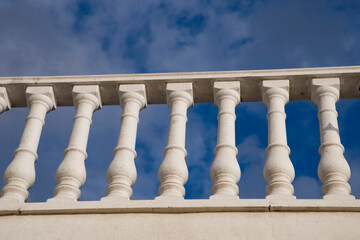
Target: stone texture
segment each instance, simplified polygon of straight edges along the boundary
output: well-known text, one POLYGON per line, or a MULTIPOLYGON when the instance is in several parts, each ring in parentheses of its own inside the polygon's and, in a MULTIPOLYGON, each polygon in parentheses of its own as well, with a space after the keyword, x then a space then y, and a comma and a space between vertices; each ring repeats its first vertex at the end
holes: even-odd
POLYGON ((107 173, 107 179, 109 184, 106 190, 106 197, 101 200, 107 200, 110 198, 119 198, 130 199, 132 195, 132 190, 131 186, 135 183, 137 177, 137 173, 134 161, 136 157, 135 145, 136 143, 137 126, 139 121, 139 111, 145 107, 146 107, 146 92, 144 84, 139 84, 135 85, 119 85, 119 98, 123 111, 121 119, 121 126, 117 145, 113 152, 114 158, 109 167, 107 173))
POLYGON ((101 107, 101 99, 99 90, 99 86, 95 85, 91 86, 79 86, 73 86, 73 99, 76 110, 76 114, 74 118, 74 122, 68 146, 64 152, 64 159, 57 170, 56 175, 56 181, 57 185, 54 190, 54 198, 47 200, 50 201, 75 201, 79 199, 81 194, 80 189, 85 182, 86 176, 85 161, 87 157, 86 149, 87 145, 90 127, 92 120, 91 120, 93 112, 101 107))
POLYGON ((335 103, 340 98, 360 98, 360 67, 338 67, 333 68, 222 72, 115 75, 50 77, 0 78, 0 112, 12 107, 29 106, 30 110, 22 138, 13 160, 4 176, 5 184, 0 201, 0 239, 145 239, 329 239, 358 239, 360 219, 360 202, 350 195, 350 169, 343 155, 344 150, 339 136, 335 103), (286 139, 285 113, 284 106, 290 100, 310 100, 318 106, 321 140, 320 153, 319 178, 323 182, 323 200, 294 200, 292 182, 294 175, 286 139), (240 169, 236 161, 234 111, 241 98, 241 102, 262 101, 268 108, 269 134, 268 159, 264 169, 264 177, 268 183, 266 199, 238 199, 237 183, 240 178, 240 169), (219 107, 218 140, 211 175, 214 183, 212 200, 184 200, 185 186, 188 176, 185 145, 187 110, 194 103, 213 102, 219 107), (135 145, 139 111, 149 103, 167 103, 171 109, 167 146, 164 151, 164 159, 159 171, 160 187, 158 201, 128 201, 132 193, 131 185, 136 181, 135 145), (123 108, 122 125, 117 146, 114 151, 114 159, 108 170, 108 185, 106 201, 78 202, 80 188, 85 181, 86 171, 84 164, 86 157, 86 145, 93 112, 103 105, 120 104, 123 108), (63 163, 59 167, 54 199, 45 203, 25 203, 28 196, 28 189, 34 184, 36 152, 46 113, 56 107, 56 102, 61 106, 74 105, 77 110, 72 133, 63 163))
POLYGON ((164 214, 102 214, 52 215, 4 216, 0 217, 0 232, 2 237, 7 240, 18 239, 58 239, 61 235, 62 239, 123 239, 275 239, 322 239, 326 240, 349 239, 358 239, 360 232, 359 226, 360 222, 359 213, 345 213, 337 214, 331 213, 287 212, 283 213, 273 212, 248 212, 210 213, 164 214))
POLYGON ((318 169, 318 175, 320 180, 323 184, 322 189, 323 198, 354 198, 351 194, 351 188, 348 182, 350 178, 350 168, 343 154, 345 150, 341 143, 338 126, 337 117, 338 115, 335 104, 339 100, 340 78, 317 78, 312 80, 312 102, 318 106, 318 116, 320 128, 320 136, 321 144, 319 151, 321 157, 318 169))
POLYGON ((27 104, 29 108, 29 112, 19 146, 15 151, 13 160, 4 173, 4 186, 1 193, 2 197, 0 201, 10 201, 8 199, 21 202, 26 201, 28 197, 28 189, 35 183, 35 163, 38 157, 37 155, 37 151, 42 129, 45 123, 45 117, 48 112, 56 108, 56 102, 52 87, 27 87, 26 92, 27 104))
POLYGON ((169 83, 166 88, 167 96, 167 102, 171 110, 169 121, 169 125, 167 145, 164 150, 164 158, 159 169, 158 176, 160 182, 159 193, 159 199, 170 197, 171 198, 176 198, 183 199, 185 195, 185 190, 184 186, 188 178, 188 169, 185 160, 187 153, 185 147, 185 140, 187 116, 187 109, 193 105, 193 92, 191 83, 169 83))
POLYGON ((286 126, 285 121, 286 117, 284 105, 289 101, 289 80, 265 80, 263 83, 263 91, 262 95, 264 104, 268 107, 268 112, 267 116, 268 124, 268 146, 266 149, 267 159, 263 171, 265 180, 267 181, 266 194, 267 192, 267 198, 294 198, 294 186, 290 183, 294 180, 295 174, 294 168, 289 158, 290 150, 287 144, 286 126))
POLYGON ((235 145, 235 123, 236 117, 235 112, 235 108, 240 102, 240 82, 236 81, 237 82, 215 82, 213 87, 214 93, 214 103, 219 107, 218 118, 217 144, 214 151, 215 155, 215 158, 210 170, 211 178, 213 182, 211 199, 235 198, 239 198, 238 196, 239 190, 237 184, 240 179, 241 174, 239 165, 236 158, 238 151, 235 145))
POLYGON ((35 84, 39 86, 53 86, 57 99, 57 106, 72 106, 72 88, 74 84, 85 85, 99 85, 103 105, 118 105, 118 95, 117 93, 119 84, 145 84, 147 93, 147 104, 167 104, 167 99, 165 90, 167 83, 172 83, 185 82, 193 84, 193 94, 195 103, 200 103, 213 102, 213 83, 216 81, 240 81, 242 90, 241 95, 241 102, 251 102, 262 101, 262 80, 271 79, 291 79, 290 84, 290 101, 295 100, 310 100, 311 96, 311 79, 315 76, 319 78, 326 77, 337 77, 341 76, 340 80, 342 84, 340 91, 341 97, 345 99, 360 98, 359 88, 360 84, 360 66, 350 66, 346 67, 312 68, 284 69, 239 71, 203 72, 161 73, 141 74, 92 75, 74 76, 47 76, 25 77, 0 77, 0 87, 6 87, 10 99, 12 103, 12 107, 26 107, 26 100, 24 93, 25 89, 24 86, 30 86, 35 84))
POLYGON ((10 101, 8 96, 6 88, 2 87, 0 87, 0 114, 5 111, 10 109, 11 107, 10 101))

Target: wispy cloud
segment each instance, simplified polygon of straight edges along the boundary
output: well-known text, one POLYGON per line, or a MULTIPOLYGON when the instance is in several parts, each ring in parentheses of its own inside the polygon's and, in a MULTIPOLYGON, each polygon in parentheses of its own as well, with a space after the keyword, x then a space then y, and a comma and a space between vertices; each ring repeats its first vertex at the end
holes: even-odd
POLYGON ((321 191, 321 185, 317 178, 315 179, 311 177, 306 176, 302 176, 297 178, 296 178, 293 184, 294 186, 295 192, 295 196, 299 199, 317 199, 322 198, 321 191))
POLYGON ((266 157, 265 152, 265 148, 260 147, 259 138, 255 135, 250 135, 244 139, 244 141, 237 145, 238 151, 238 160, 242 171, 242 175, 238 185, 239 185, 239 192, 241 198, 265 198, 265 191, 266 183, 263 177, 263 167, 265 163, 266 157))

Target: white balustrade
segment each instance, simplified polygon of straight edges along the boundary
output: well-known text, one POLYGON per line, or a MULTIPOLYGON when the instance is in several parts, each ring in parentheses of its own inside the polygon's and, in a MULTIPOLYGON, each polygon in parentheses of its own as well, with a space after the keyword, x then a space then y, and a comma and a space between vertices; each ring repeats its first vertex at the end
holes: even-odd
POLYGON ((106 190, 106 197, 101 200, 119 198, 130 199, 133 193, 131 186, 135 183, 137 175, 136 169, 134 161, 137 155, 135 150, 137 127, 139 120, 139 111, 147 105, 146 97, 145 84, 137 84, 135 85, 119 85, 119 94, 120 104, 123 109, 121 120, 121 124, 119 136, 116 148, 115 148, 113 153, 114 157, 107 171, 107 179, 109 184, 106 190))
POLYGON ((80 188, 85 183, 86 177, 85 161, 87 157, 86 149, 87 145, 92 116, 93 112, 101 107, 101 100, 99 88, 97 85, 83 86, 73 86, 73 100, 76 110, 76 114, 74 118, 72 131, 68 146, 64 152, 64 159, 57 170, 56 175, 56 181, 57 185, 54 190, 54 198, 47 200, 50 201, 75 201, 79 199, 81 194, 80 188))
POLYGON ((214 161, 211 167, 211 178, 213 182, 211 199, 235 198, 239 198, 238 196, 239 190, 237 184, 240 179, 241 173, 239 165, 236 157, 238 152, 235 143, 235 123, 236 117, 235 112, 235 108, 240 102, 240 82, 215 82, 213 88, 215 104, 219 107, 218 118, 217 144, 214 151, 215 155, 214 161))
POLYGON ((14 153, 14 158, 6 170, 4 176, 4 181, 5 185, 2 190, 2 197, 16 200, 22 202, 27 200, 29 194, 28 189, 35 183, 35 168, 34 164, 38 158, 37 151, 41 133, 44 124, 45 117, 48 112, 56 107, 55 99, 52 87, 28 87, 26 90, 26 94, 27 104, 29 108, 29 112, 21 140, 19 146, 14 153))
POLYGON ((294 189, 292 184, 295 174, 294 168, 289 158, 290 150, 287 144, 286 127, 285 121, 286 117, 285 110, 285 105, 289 99, 289 80, 264 80, 262 86, 262 92, 263 102, 268 108, 267 121, 268 119, 268 146, 266 150, 267 160, 265 164, 263 173, 267 184, 266 190, 267 198, 294 198, 294 189))
POLYGON ((7 110, 9 110, 11 107, 10 101, 8 97, 8 95, 6 89, 7 88, 1 87, 0 88, 0 114, 7 110))
POLYGON ((167 145, 164 150, 164 158, 159 170, 158 176, 161 184, 159 188, 159 195, 158 199, 167 198, 166 197, 183 199, 185 195, 185 190, 184 186, 188 178, 188 171, 185 159, 187 153, 185 149, 185 139, 187 116, 187 109, 193 105, 193 91, 191 83, 168 83, 166 86, 167 101, 171 111, 169 119, 169 127, 167 145))
POLYGON ((348 183, 351 174, 349 165, 344 157, 344 146, 341 144, 337 119, 336 103, 339 99, 340 82, 339 78, 316 78, 312 80, 311 95, 312 102, 318 106, 318 116, 320 128, 320 134, 321 144, 319 151, 321 157, 318 169, 318 175, 321 182, 323 183, 322 190, 323 197, 326 199, 349 198, 351 199, 355 197, 351 195, 351 188, 348 183))
MULTIPOLYGON (((360 74, 360 67, 227 72, 154 74, 134 75, 118 75, 62 77, 36 77, 2 78, 0 82, 0 113, 13 108, 28 106, 29 112, 19 147, 15 150, 13 160, 4 173, 4 186, 1 192, 0 205, 0 215, 9 210, 28 205, 23 203, 28 199, 28 190, 35 182, 35 163, 37 159, 37 150, 46 114, 58 106, 75 106, 76 113, 68 146, 64 152, 64 158, 57 170, 55 178, 57 185, 54 190, 54 197, 48 200, 48 206, 79 206, 80 190, 86 179, 85 161, 87 157, 86 150, 93 113, 103 105, 121 105, 123 110, 118 141, 113 153, 113 159, 108 168, 106 195, 98 206, 107 206, 120 200, 128 200, 133 196, 132 187, 137 178, 137 170, 135 164, 136 155, 135 146, 140 111, 149 104, 168 104, 170 112, 167 144, 163 152, 164 156, 158 174, 160 183, 158 200, 170 200, 164 204, 156 201, 152 207, 165 206, 173 200, 183 200, 185 195, 185 185, 188 179, 188 169, 185 159, 187 154, 185 146, 187 111, 194 103, 214 103, 218 108, 217 144, 214 150, 215 157, 211 166, 210 175, 213 182, 210 199, 220 199, 219 203, 215 201, 208 201, 212 206, 238 199, 241 172, 237 157, 238 151, 235 144, 235 108, 242 102, 256 102, 261 101, 267 106, 268 134, 267 158, 263 171, 266 182, 266 197, 270 203, 280 203, 284 200, 295 199, 293 183, 295 175, 294 167, 289 157, 290 149, 287 143, 285 106, 289 100, 311 100, 318 108, 321 145, 318 152, 321 156, 317 174, 322 184, 323 199, 353 199, 349 182, 350 168, 344 156, 344 148, 341 143, 338 128, 336 104, 340 97, 340 77, 342 85, 341 92, 342 98, 351 99, 359 98, 360 74), (58 96, 55 101, 54 91, 58 96)), ((131 204, 123 201, 119 204, 131 204)))

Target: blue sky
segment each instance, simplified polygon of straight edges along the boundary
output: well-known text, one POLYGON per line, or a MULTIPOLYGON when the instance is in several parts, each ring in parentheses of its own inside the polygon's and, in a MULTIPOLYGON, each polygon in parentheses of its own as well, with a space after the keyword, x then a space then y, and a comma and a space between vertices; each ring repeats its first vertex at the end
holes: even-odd
MULTIPOLYGON (((242 70, 360 65, 360 1, 321 0, 317 1, 276 0, 242 1, 229 0, 217 1, 208 0, 178 1, 151 0, 143 1, 89 1, 1 0, 0 5, 0 76, 68 75, 209 71, 242 70)), ((288 142, 296 175, 294 183, 297 198, 321 198, 320 183, 317 178, 317 167, 320 157, 317 150, 320 145, 316 107, 308 101, 291 102, 286 106, 288 142)), ((267 133, 266 108, 262 103, 242 103, 236 109, 236 143, 239 150, 238 160, 243 173, 239 185, 241 198, 264 198, 266 184, 261 173, 266 159, 267 133)), ((216 144, 217 106, 210 104, 196 104, 188 111, 187 140, 189 179, 186 185, 186 198, 209 198, 212 183, 209 172, 214 157, 213 150, 216 144)), ((151 105, 141 111, 136 150, 139 154, 136 160, 138 179, 134 186, 133 199, 153 199, 157 194, 158 183, 157 172, 162 160, 162 152, 166 144, 169 110, 166 105, 151 105)), ((112 159, 112 151, 116 144, 120 124, 121 106, 105 106, 94 114, 88 145, 87 180, 83 187, 81 200, 97 200, 105 195, 106 171, 112 159)), ((29 201, 43 201, 51 197, 55 184, 55 171, 60 163, 70 135, 75 111, 73 107, 61 107, 47 115, 38 152, 39 158, 36 164, 37 175, 35 184, 30 191, 29 201)), ((358 198, 360 194, 360 127, 359 122, 360 100, 340 100, 337 105, 341 138, 346 150, 345 154, 352 171, 351 183, 353 194, 358 198)), ((0 115, 0 175, 2 176, 19 142, 27 113, 27 109, 13 109, 0 115)))

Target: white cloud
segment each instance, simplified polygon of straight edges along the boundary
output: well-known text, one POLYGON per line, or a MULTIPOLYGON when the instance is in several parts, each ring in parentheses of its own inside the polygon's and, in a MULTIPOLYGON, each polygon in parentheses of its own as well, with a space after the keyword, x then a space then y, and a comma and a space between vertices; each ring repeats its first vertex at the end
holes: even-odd
POLYGON ((300 199, 317 199, 322 198, 321 189, 321 184, 318 180, 311 177, 306 176, 302 176, 300 177, 296 177, 294 182, 293 184, 295 191, 295 196, 300 199))
POLYGON ((263 163, 266 159, 265 148, 263 148, 259 147, 260 143, 258 137, 255 135, 251 135, 247 137, 246 137, 244 141, 241 143, 237 145, 238 151, 239 151, 238 156, 239 162, 242 163, 263 163))
POLYGON ((242 175, 238 185, 239 185, 240 198, 261 198, 265 197, 265 191, 266 183, 263 176, 263 169, 266 159, 265 148, 260 147, 259 138, 255 135, 251 135, 246 137, 243 142, 237 145, 238 151, 238 160, 242 171, 242 175))

